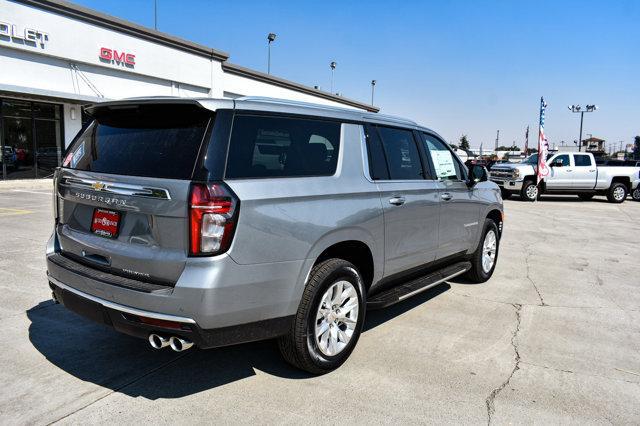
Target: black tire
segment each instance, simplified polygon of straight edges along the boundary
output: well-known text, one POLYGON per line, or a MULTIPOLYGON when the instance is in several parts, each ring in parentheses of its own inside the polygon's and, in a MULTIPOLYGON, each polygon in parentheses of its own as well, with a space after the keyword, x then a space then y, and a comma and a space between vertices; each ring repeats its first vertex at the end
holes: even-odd
POLYGON ((486 282, 492 275, 495 269, 497 263, 499 251, 500 240, 498 228, 495 222, 490 219, 485 219, 483 230, 477 249, 471 256, 469 260, 472 265, 471 269, 465 274, 465 278, 473 282, 478 283, 486 282), (487 234, 491 231, 493 231, 496 237, 495 256, 493 264, 489 270, 485 271, 482 264, 483 251, 483 247, 487 234))
POLYGON ((594 196, 594 194, 578 194, 578 196, 581 200, 586 201, 587 201, 591 200, 594 196))
POLYGON ((636 201, 640 201, 640 186, 633 190, 632 195, 632 199, 636 201))
POLYGON ((313 374, 322 374, 332 371, 344 363, 351 353, 359 338, 364 321, 366 304, 363 281, 360 274, 354 265, 342 259, 333 258, 324 261, 314 266, 311 272, 296 315, 288 334, 279 338, 278 343, 282 355, 287 362, 298 368, 313 374), (315 337, 316 314, 320 305, 322 297, 332 284, 339 280, 345 280, 352 284, 356 291, 359 303, 358 316, 352 336, 342 351, 332 356, 324 355, 319 347, 315 337))
POLYGON ((628 189, 626 185, 620 182, 613 182, 607 193, 607 198, 609 202, 614 203, 620 203, 624 202, 627 196, 628 189))
POLYGON ((512 193, 509 191, 501 188, 501 196, 503 200, 509 199, 511 197, 512 193))
POLYGON ((522 188, 520 192, 520 196, 523 201, 528 201, 532 202, 539 198, 540 194, 540 188, 536 185, 534 181, 529 180, 524 182, 522 188), (536 188, 535 196, 531 196, 533 191, 529 188, 536 188))

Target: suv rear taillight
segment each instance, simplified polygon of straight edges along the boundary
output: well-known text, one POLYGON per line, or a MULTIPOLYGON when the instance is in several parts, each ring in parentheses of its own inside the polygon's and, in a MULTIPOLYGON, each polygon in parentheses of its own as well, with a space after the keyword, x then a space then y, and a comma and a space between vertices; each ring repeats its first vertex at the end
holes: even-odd
POLYGON ((59 209, 58 202, 59 204, 58 195, 58 181, 60 172, 60 168, 58 166, 54 171, 52 183, 53 183, 52 200, 53 213, 54 221, 57 225, 59 214, 59 209))
POLYGON ((233 237, 239 204, 238 200, 226 186, 220 183, 210 183, 206 184, 192 184, 189 208, 190 212, 190 255, 213 255, 225 252, 229 247, 233 237))

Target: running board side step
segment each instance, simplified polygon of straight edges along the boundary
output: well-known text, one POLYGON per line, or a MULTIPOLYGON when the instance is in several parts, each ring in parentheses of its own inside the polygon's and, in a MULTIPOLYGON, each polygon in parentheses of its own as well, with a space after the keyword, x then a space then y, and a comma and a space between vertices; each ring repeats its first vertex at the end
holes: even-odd
POLYGON ((466 261, 464 262, 459 262, 428 274, 391 288, 375 295, 367 301, 367 310, 381 309, 387 307, 411 297, 468 271, 471 267, 471 263, 466 261))

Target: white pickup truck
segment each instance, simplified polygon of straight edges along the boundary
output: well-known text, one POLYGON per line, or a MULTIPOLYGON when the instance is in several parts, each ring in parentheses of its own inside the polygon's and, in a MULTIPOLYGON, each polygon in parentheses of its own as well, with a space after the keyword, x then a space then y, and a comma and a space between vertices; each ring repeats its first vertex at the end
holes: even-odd
POLYGON ((551 172, 536 186, 536 173, 538 158, 538 154, 531 155, 521 163, 500 163, 493 166, 490 171, 490 180, 494 182, 500 186, 503 200, 517 192, 523 200, 533 201, 543 193, 554 194, 572 194, 577 195, 583 200, 589 200, 595 195, 606 195, 609 201, 615 203, 622 203, 631 192, 638 188, 640 181, 640 167, 597 166, 592 153, 576 153, 559 152, 548 155, 547 163, 551 172))

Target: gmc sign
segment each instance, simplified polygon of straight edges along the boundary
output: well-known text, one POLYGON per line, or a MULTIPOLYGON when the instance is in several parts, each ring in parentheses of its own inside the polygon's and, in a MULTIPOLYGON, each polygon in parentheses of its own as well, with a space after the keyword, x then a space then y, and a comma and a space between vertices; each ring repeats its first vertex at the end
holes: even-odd
POLYGON ((120 52, 116 50, 103 47, 100 50, 99 56, 101 61, 118 65, 123 65, 129 67, 135 67, 135 55, 130 53, 120 52))

